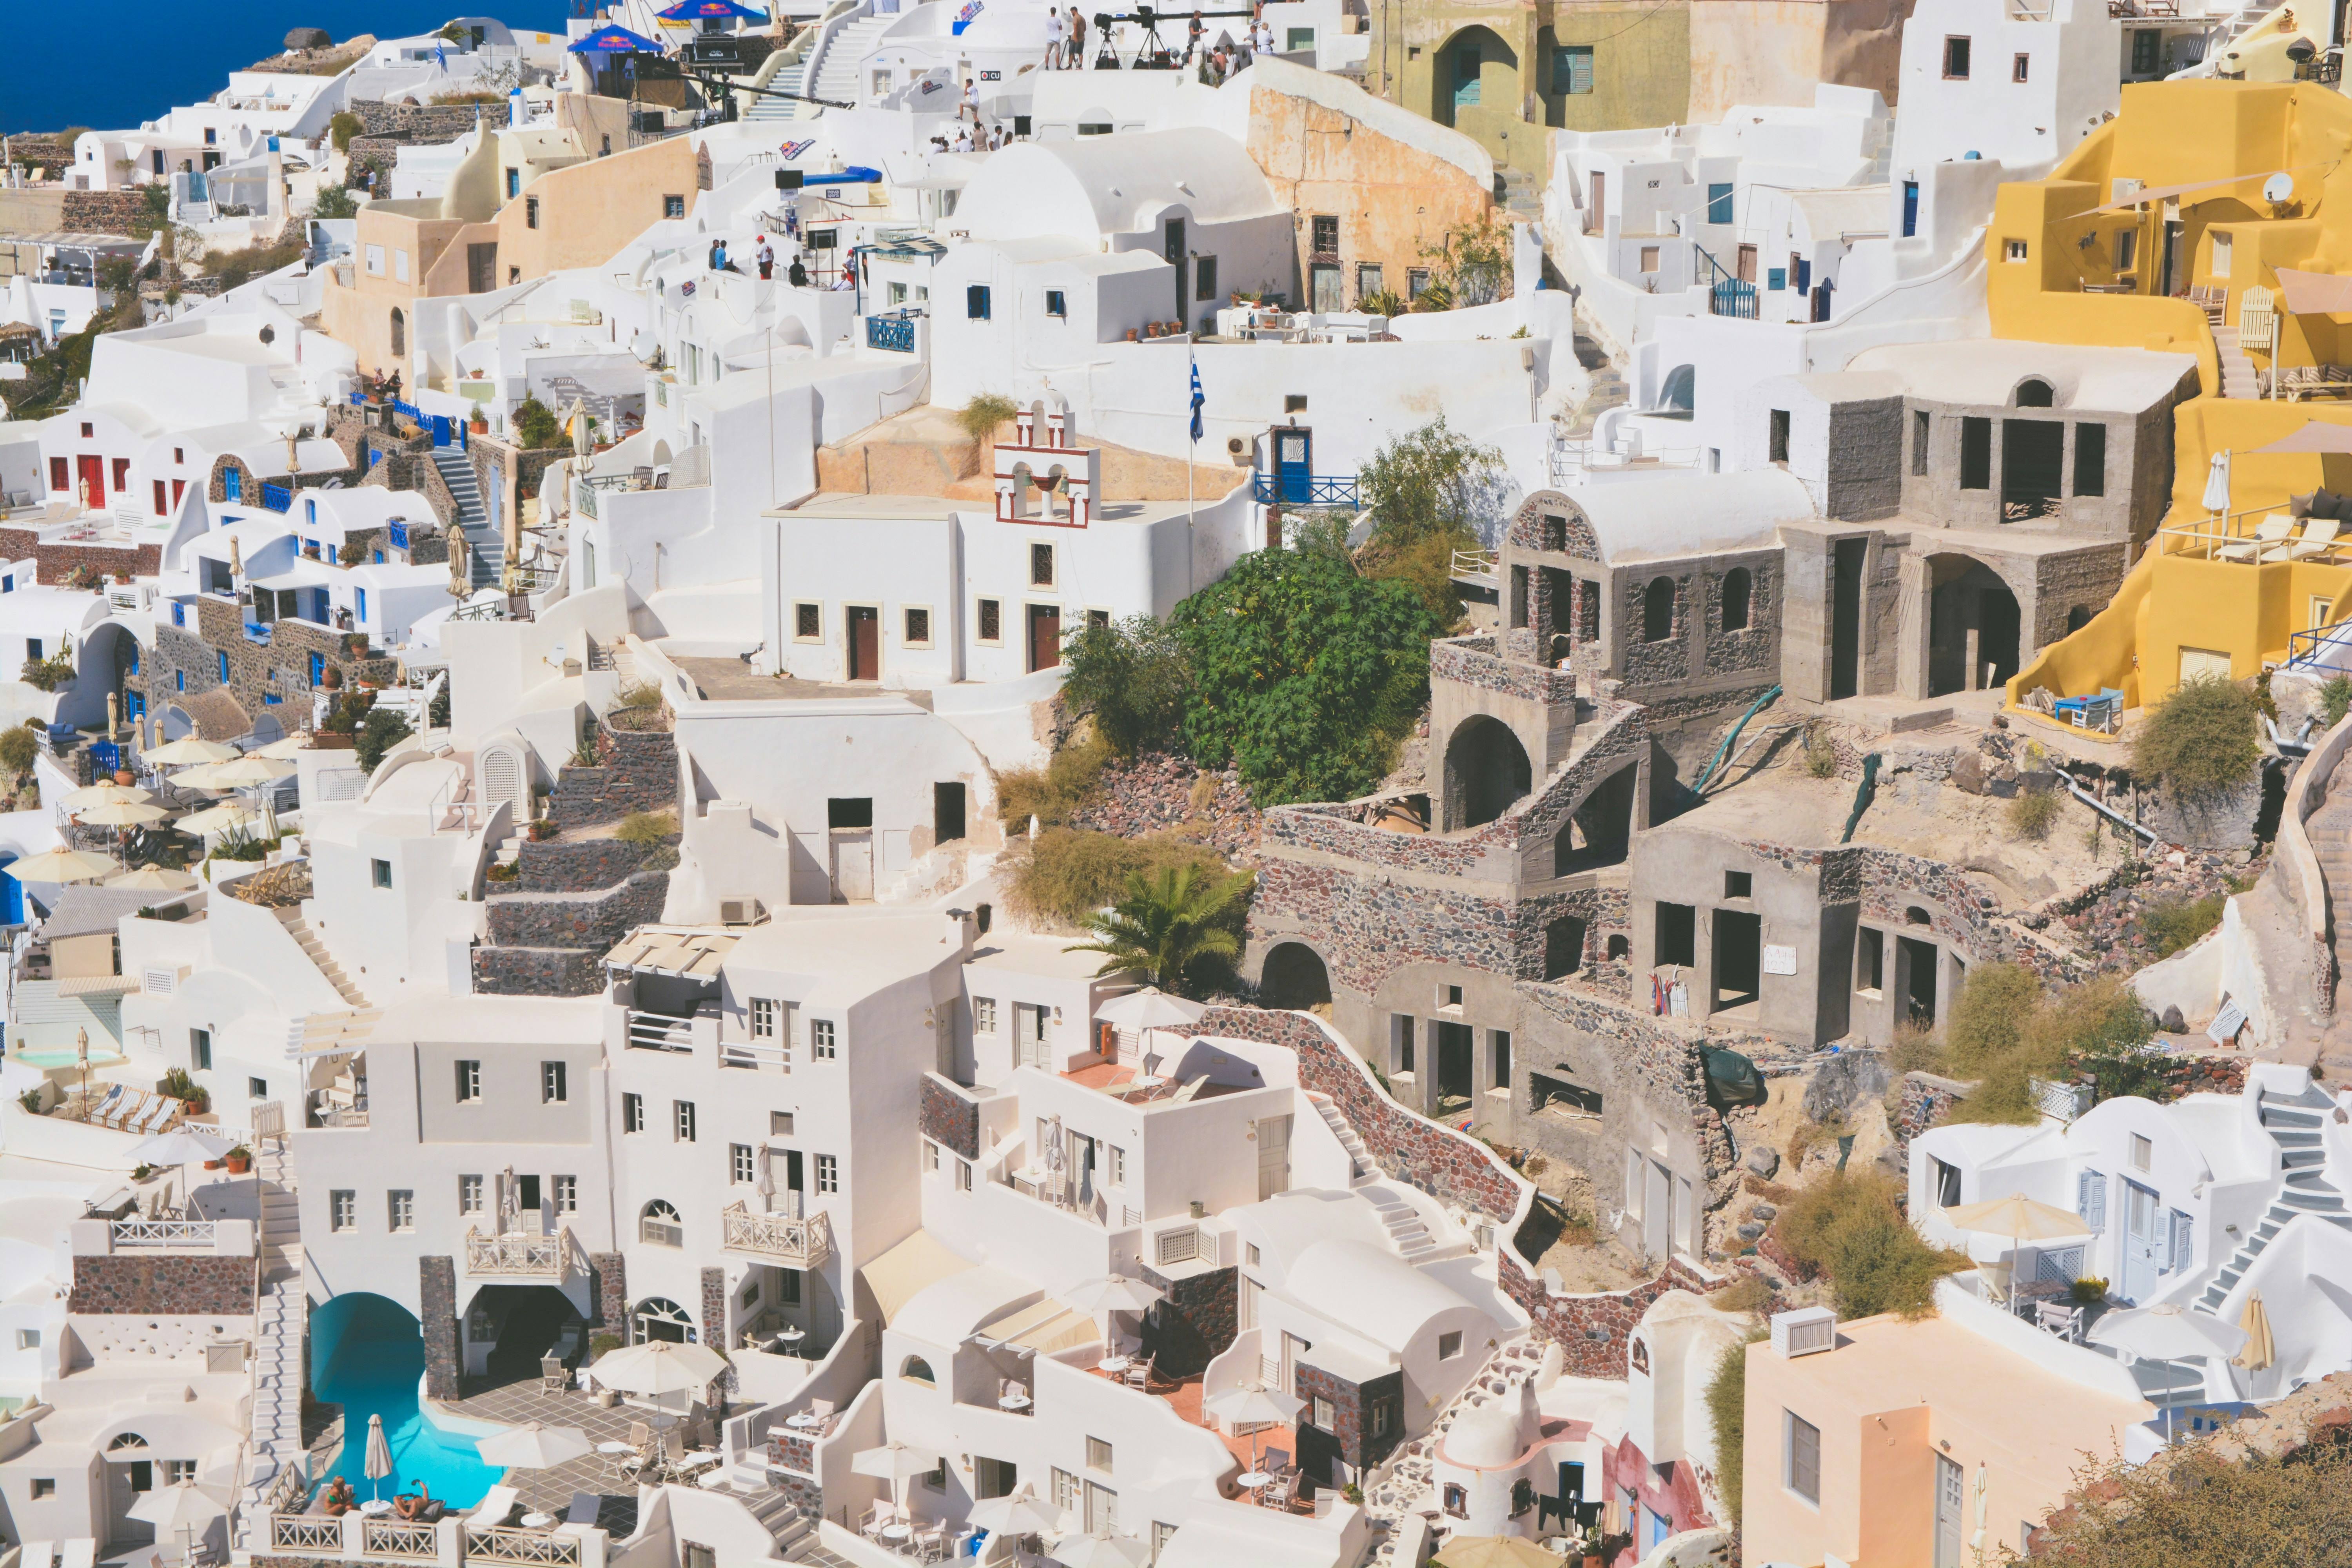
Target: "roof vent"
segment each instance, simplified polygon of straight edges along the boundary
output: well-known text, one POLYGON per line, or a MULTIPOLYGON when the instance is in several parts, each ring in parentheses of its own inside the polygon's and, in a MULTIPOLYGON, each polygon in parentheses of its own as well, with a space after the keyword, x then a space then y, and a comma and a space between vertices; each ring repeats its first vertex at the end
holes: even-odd
POLYGON ((1813 1307, 1774 1314, 1771 1319, 1771 1339, 1774 1350, 1786 1358, 1829 1352, 1836 1343, 1836 1314, 1830 1308, 1813 1307))

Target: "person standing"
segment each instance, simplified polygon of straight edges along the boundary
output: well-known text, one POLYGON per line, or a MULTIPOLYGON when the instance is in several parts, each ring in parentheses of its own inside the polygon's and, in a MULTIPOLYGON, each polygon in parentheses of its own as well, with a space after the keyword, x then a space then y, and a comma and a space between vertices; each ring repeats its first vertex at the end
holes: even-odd
POLYGON ((775 256, 772 248, 764 235, 756 236, 757 246, 756 258, 759 279, 763 281, 772 280, 775 256))
POLYGON ((1191 18, 1188 28, 1185 58, 1187 61, 1199 61, 1204 64, 1203 41, 1205 29, 1201 12, 1196 9, 1191 18))
POLYGON ((1050 70, 1062 68, 1064 63, 1065 25, 1061 12, 1049 7, 1045 19, 1046 47, 1043 68, 1050 70))
POLYGON ((1086 54, 1087 23, 1078 8, 1074 5, 1069 7, 1069 55, 1072 69, 1087 69, 1086 54))
POLYGON ((1255 20, 1252 42, 1252 53, 1253 58, 1259 55, 1272 55, 1275 51, 1274 33, 1270 23, 1264 17, 1262 7, 1255 20))
POLYGON ((962 113, 968 116, 974 127, 979 124, 980 94, 974 79, 968 77, 964 85, 962 102, 962 113))

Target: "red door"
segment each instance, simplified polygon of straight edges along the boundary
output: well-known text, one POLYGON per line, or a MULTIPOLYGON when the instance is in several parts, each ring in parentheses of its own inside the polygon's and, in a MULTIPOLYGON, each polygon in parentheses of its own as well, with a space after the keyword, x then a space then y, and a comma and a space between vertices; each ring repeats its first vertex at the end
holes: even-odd
POLYGON ((78 489, 82 503, 90 508, 103 509, 107 503, 107 490, 103 458, 83 454, 78 458, 79 481, 78 489))
POLYGON ((851 606, 847 613, 849 670, 848 679, 853 681, 878 679, 878 610, 870 606, 851 606))
POLYGON ((1056 667, 1062 663, 1060 642, 1060 618, 1058 606, 1031 605, 1029 608, 1029 670, 1033 672, 1056 667))

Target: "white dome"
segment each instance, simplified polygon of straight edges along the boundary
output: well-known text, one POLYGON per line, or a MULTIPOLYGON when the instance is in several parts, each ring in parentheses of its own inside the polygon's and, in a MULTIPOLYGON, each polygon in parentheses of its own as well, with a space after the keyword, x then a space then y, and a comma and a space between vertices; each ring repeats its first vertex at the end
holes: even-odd
POLYGON ((1520 1433, 1515 1400, 1497 1400, 1458 1415, 1440 1443, 1440 1457, 1448 1463, 1470 1468, 1493 1469, 1515 1466, 1528 1446, 1520 1433))

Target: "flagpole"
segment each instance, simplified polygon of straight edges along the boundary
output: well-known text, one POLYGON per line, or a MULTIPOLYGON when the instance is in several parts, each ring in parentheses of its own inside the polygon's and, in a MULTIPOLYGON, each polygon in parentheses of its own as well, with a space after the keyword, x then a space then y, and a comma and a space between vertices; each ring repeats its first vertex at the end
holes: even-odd
POLYGON ((1188 424, 1187 493, 1187 563, 1188 598, 1197 588, 1195 557, 1195 482, 1194 472, 1202 402, 1199 391, 1196 342, 1188 335, 1189 395, 1191 399, 1188 424))

